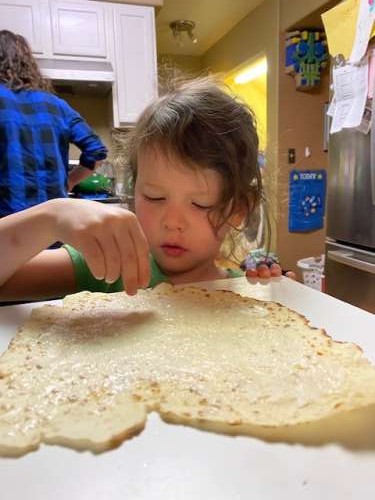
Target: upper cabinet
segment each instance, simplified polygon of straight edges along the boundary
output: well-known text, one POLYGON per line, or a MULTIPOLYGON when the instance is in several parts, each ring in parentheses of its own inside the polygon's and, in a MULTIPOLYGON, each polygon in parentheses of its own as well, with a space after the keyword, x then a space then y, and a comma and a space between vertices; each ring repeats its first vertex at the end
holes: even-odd
POLYGON ((104 4, 97 2, 73 2, 58 0, 52 0, 50 3, 50 11, 52 27, 52 51, 54 55, 106 58, 107 54, 106 41, 106 12, 104 4))
POLYGON ((8 29, 24 36, 28 41, 37 59, 74 61, 72 68, 77 66, 77 61, 104 61, 110 63, 114 69, 115 79, 112 89, 113 111, 113 126, 117 126, 133 124, 147 104, 157 95, 157 72, 154 7, 84 0, 0 0, 0 29, 8 29))
POLYGON ((0 29, 6 29, 23 35, 28 41, 32 49, 35 54, 42 54, 43 52, 42 26, 41 3, 39 0, 0 0, 0 29))
POLYGON ((117 101, 117 114, 115 111, 114 122, 123 124, 135 122, 140 113, 157 94, 157 78, 155 32, 154 8, 146 7, 114 4, 114 28, 116 77, 116 84, 114 90, 117 101))

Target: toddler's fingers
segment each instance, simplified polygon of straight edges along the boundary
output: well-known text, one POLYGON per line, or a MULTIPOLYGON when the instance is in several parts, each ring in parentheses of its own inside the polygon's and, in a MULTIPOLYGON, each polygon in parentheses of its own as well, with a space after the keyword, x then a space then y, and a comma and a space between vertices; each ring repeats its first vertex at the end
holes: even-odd
POLYGON ((100 238, 98 238, 99 244, 101 246, 105 261, 105 273, 104 278, 106 282, 111 283, 115 282, 119 278, 121 274, 121 255, 116 241, 114 237, 112 232, 106 229, 101 232, 100 238))
POLYGON ((259 264, 257 267, 258 276, 261 278, 263 278, 267 279, 271 277, 271 272, 269 267, 265 264, 259 264))
POLYGON ((146 287, 149 282, 149 277, 150 273, 149 268, 149 261, 148 252, 139 249, 134 242, 130 233, 128 235, 126 248, 122 244, 120 248, 122 268, 121 273, 125 291, 130 295, 136 294, 138 289, 146 287), (146 255, 142 256, 144 252, 146 255))
POLYGON ((258 274, 257 269, 253 269, 251 268, 246 270, 246 276, 249 278, 254 278, 258 277, 258 274))
POLYGON ((150 267, 149 246, 146 238, 137 220, 136 225, 132 229, 130 234, 133 240, 133 244, 136 251, 137 260, 138 278, 138 286, 141 288, 145 288, 149 285, 151 273, 150 267))
POLYGON ((125 239, 124 236, 124 231, 120 237, 121 238, 120 242, 117 238, 119 245, 121 257, 121 274, 123 282, 124 288, 127 294, 131 295, 135 295, 137 291, 140 286, 138 280, 138 265, 137 252, 132 238, 128 231, 125 239), (124 239, 126 242, 125 244, 124 239))
POLYGON ((275 263, 270 266, 270 273, 272 277, 280 277, 282 273, 282 270, 279 264, 278 264, 275 263))
MULTIPOLYGON (((141 265, 144 268, 149 266, 148 257, 148 245, 144 237, 140 239, 136 236, 141 230, 137 220, 134 214, 124 210, 120 210, 119 217, 113 227, 113 234, 119 251, 120 257, 121 274, 125 291, 130 295, 135 295, 139 287, 143 287, 143 281, 139 278, 141 265), (147 262, 145 266, 142 259, 138 256, 146 254, 147 262)), ((147 278, 143 278, 145 282, 147 278)))
POLYGON ((105 260, 102 248, 98 242, 94 237, 88 238, 88 237, 79 245, 77 245, 77 249, 82 253, 88 267, 95 278, 100 279, 104 279, 106 270, 105 260))

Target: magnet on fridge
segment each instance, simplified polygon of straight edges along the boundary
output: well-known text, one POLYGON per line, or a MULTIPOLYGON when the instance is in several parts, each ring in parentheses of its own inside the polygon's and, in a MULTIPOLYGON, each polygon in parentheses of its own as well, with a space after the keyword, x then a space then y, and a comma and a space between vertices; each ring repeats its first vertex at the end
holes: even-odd
POLYGON ((322 229, 324 222, 326 187, 326 174, 325 170, 291 170, 289 180, 289 232, 303 232, 322 229))

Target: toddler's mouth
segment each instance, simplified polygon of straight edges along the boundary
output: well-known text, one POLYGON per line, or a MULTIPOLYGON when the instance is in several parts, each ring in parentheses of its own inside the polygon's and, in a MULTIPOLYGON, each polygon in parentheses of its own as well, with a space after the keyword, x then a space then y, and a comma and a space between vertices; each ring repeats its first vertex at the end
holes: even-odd
POLYGON ((178 257, 185 253, 187 250, 179 245, 171 244, 162 244, 161 247, 164 253, 168 256, 174 257, 178 257))

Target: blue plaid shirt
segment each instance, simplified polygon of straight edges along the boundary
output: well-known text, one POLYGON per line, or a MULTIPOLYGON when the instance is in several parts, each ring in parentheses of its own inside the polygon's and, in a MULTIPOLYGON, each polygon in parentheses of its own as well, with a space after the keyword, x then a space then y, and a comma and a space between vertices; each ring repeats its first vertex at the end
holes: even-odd
POLYGON ((24 90, 15 92, 0 83, 0 217, 16 212, 50 199, 67 196, 69 144, 73 143, 81 150, 80 165, 92 170, 96 162, 106 158, 107 150, 100 140, 79 114, 72 109, 65 101, 51 93, 39 90, 24 90))

